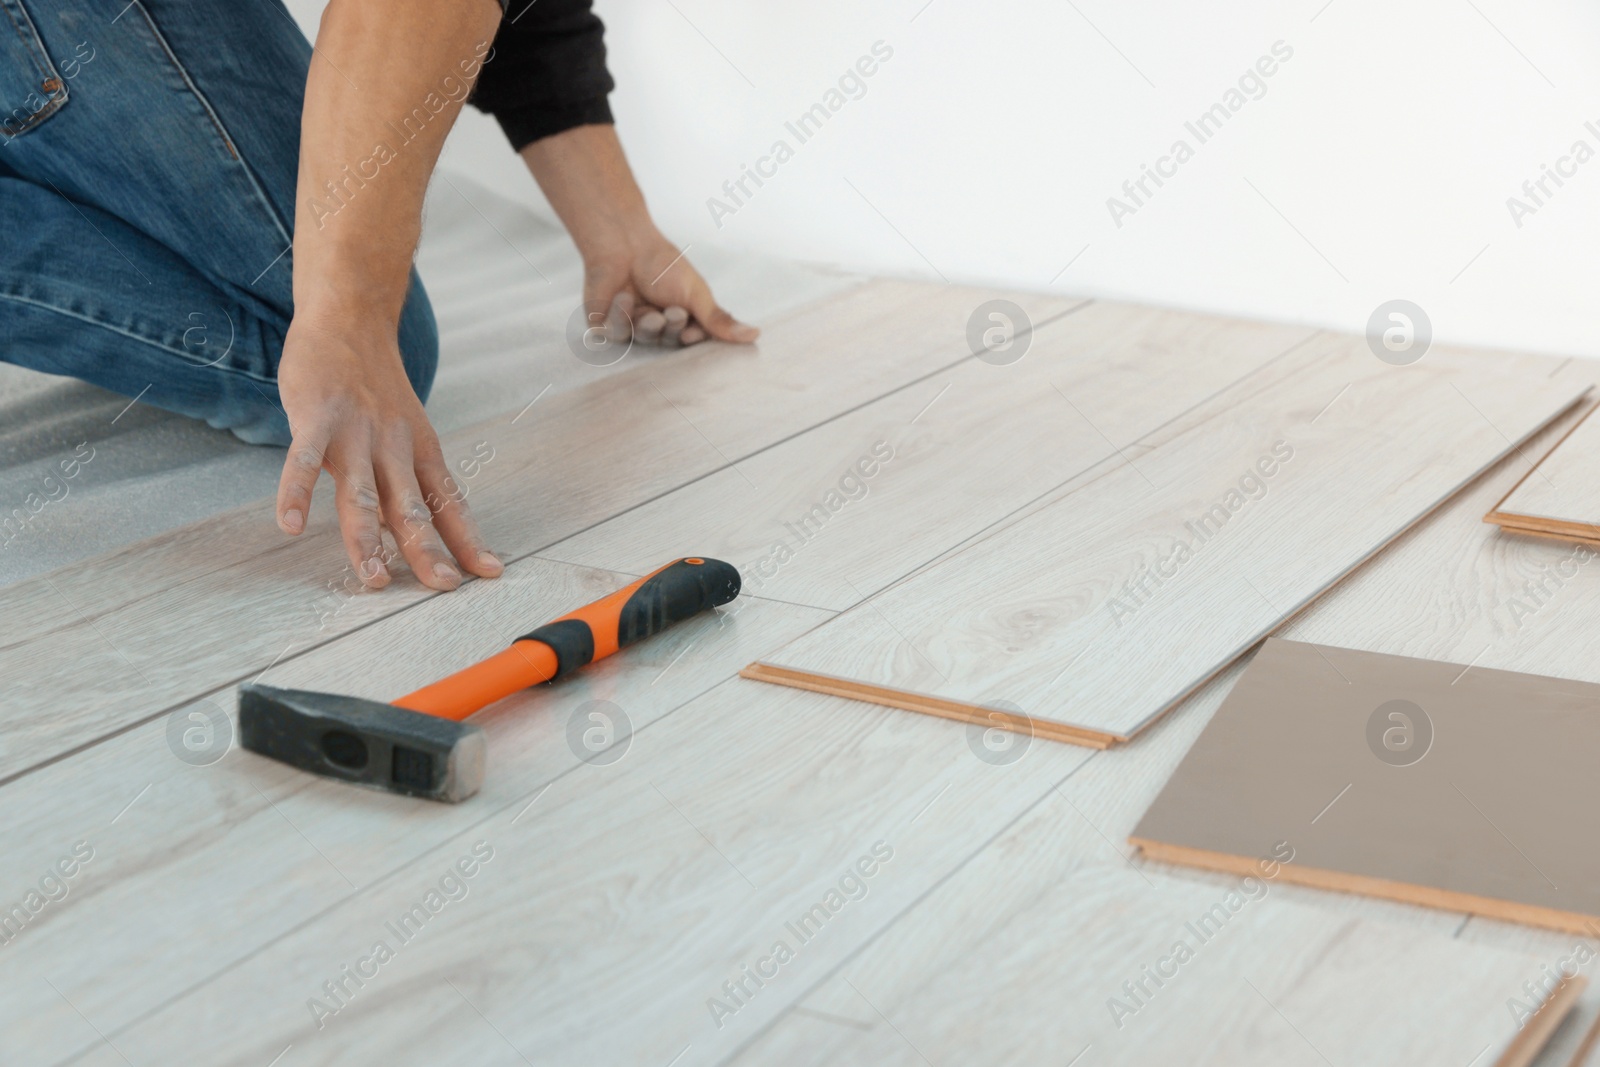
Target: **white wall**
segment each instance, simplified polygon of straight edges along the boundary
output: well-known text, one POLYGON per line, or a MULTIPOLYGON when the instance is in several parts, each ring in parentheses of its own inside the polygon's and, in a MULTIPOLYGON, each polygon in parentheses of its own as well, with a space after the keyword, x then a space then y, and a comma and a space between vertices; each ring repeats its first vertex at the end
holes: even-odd
MULTIPOLYGON (((1600 10, 1573 0, 1330 0, 1214 2, 1067 0, 740 3, 733 0, 600 0, 609 35, 619 129, 659 221, 677 241, 742 248, 876 272, 1120 298, 1361 330, 1375 305, 1396 297, 1426 309, 1441 340, 1599 355, 1600 156, 1584 165, 1517 227, 1506 201, 1582 139, 1600 155, 1600 10), (894 56, 804 145, 784 129, 879 40, 894 56), (1279 40, 1294 52, 1211 140, 1201 144, 1183 125, 1217 101, 1279 40), (706 203, 782 137, 795 156, 718 228, 706 203), (1118 227, 1106 201, 1183 138, 1195 156, 1118 227)), ((451 141, 446 164, 514 195, 537 196, 490 120, 472 114, 451 141)))

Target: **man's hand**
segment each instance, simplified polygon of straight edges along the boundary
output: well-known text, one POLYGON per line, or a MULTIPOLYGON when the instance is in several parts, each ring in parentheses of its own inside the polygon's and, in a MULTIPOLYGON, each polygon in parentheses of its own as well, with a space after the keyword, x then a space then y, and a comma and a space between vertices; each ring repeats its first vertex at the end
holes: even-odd
POLYGON ((524 160, 574 240, 585 264, 584 307, 592 328, 604 324, 609 340, 626 340, 630 335, 644 343, 692 344, 707 338, 749 344, 760 334, 756 328, 739 322, 717 304, 706 281, 653 224, 612 125, 585 125, 533 142, 521 150, 524 160))
MULTIPOLYGON (((420 229, 421 204, 444 139, 486 58, 503 13, 495 0, 330 0, 324 11, 308 76, 302 126, 293 267, 294 315, 279 366, 279 387, 293 436, 277 502, 278 522, 291 535, 303 530, 314 484, 323 468, 334 476, 341 529, 352 564, 367 586, 385 586, 390 575, 379 530, 387 524, 418 579, 435 589, 455 588, 461 570, 486 577, 501 573, 449 477, 437 440, 403 370, 395 336, 420 229)), ((603 316, 611 312, 638 338, 686 344, 709 337, 742 343, 757 335, 718 307, 705 282, 653 225, 611 126, 590 125, 567 130, 528 145, 521 153, 573 237, 586 265, 585 305, 603 316)))
POLYGON ((590 325, 604 327, 608 340, 625 341, 631 337, 645 344, 691 345, 707 339, 749 344, 759 336, 757 328, 740 322, 717 304, 707 283, 680 252, 650 224, 638 235, 622 235, 619 248, 606 247, 586 258, 583 300, 590 325))
POLYGON ((444 460, 438 441, 405 373, 392 328, 361 331, 321 327, 302 314, 291 323, 278 371, 279 391, 294 435, 276 499, 279 525, 289 534, 299 534, 304 528, 315 483, 324 468, 334 477, 340 529, 352 565, 364 585, 381 589, 390 579, 380 528, 386 524, 411 569, 426 586, 442 590, 455 589, 463 579, 451 556, 467 571, 482 577, 496 577, 503 569, 499 560, 489 551, 444 460))
POLYGON ((324 11, 308 76, 303 114, 293 262, 294 313, 278 368, 279 390, 293 437, 276 501, 279 526, 292 535, 304 529, 313 488, 322 468, 333 474, 341 532, 353 568, 369 588, 388 584, 390 563, 379 532, 386 524, 418 580, 435 589, 453 589, 463 580, 450 555, 468 572, 488 578, 502 572, 469 516, 402 364, 396 335, 420 230, 423 197, 442 144, 489 50, 502 14, 495 0, 330 0, 324 11))

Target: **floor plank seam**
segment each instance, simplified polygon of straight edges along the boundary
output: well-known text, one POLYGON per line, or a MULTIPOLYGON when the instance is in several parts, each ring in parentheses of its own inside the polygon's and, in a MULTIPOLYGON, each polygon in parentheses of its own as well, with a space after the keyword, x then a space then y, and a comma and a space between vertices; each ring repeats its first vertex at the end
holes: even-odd
MULTIPOLYGON (((864 603, 917 576, 932 567, 996 534, 1076 481, 1087 478, 1093 482, 1095 469, 1104 466, 1108 474, 1126 460, 1114 452, 1092 462, 1017 506, 954 545, 940 551, 897 578, 864 597, 859 603, 864 603)), ((1316 330, 1256 367, 1216 390, 1201 401, 1174 415, 1127 444, 1124 448, 1133 447, 1173 426, 1205 404, 1213 401, 1322 335, 1324 331, 1316 330)))
MULTIPOLYGON (((778 440, 730 461, 702 475, 670 488, 617 512, 504 561, 507 566, 537 555, 559 544, 727 469, 788 441, 977 358, 974 352, 778 440)), ((111 740, 185 706, 241 684, 248 675, 240 675, 213 688, 166 706, 144 718, 95 737, 72 749, 59 753, 0 778, 0 788, 27 775, 83 752, 104 741, 111 740)), ((309 652, 432 600, 438 593, 432 592, 415 601, 289 655, 281 656, 273 665, 288 663, 309 652)), ((1092 305, 1095 301, 1086 300, 1033 325, 1028 334, 1066 318, 1092 305)), ((288 547, 288 541, 265 551, 263 555, 288 547)), ((129 603, 136 604, 158 592, 154 591, 129 603)), ((467 575, 463 585, 480 580, 467 575)), ((179 582, 179 587, 199 577, 179 582)))
POLYGON ((1207 404, 1212 402, 1257 374, 1262 373, 1297 350, 1323 336, 1331 336, 1320 330, 1314 330, 1263 363, 1215 390, 1210 394, 1156 427, 1130 442, 1130 446, 1139 444, 1168 428, 1175 423, 1207 404))
MULTIPOLYGON (((977 353, 970 353, 955 360, 841 411, 740 456, 678 485, 674 486, 569 533, 556 541, 534 550, 532 554, 542 552, 567 540, 574 539, 607 523, 614 521, 670 495, 695 485, 751 459, 777 448, 799 437, 833 423, 978 358, 977 353)), ((1067 318, 1092 305, 1094 301, 1087 300, 1037 323, 1028 330, 1027 337, 1044 327, 1067 318)))
MULTIPOLYGON (((1113 470, 1119 457, 1113 454, 1098 459, 1018 505, 954 545, 941 550, 909 569, 905 574, 862 596, 846 608, 819 608, 837 613, 855 608, 922 573, 931 567, 996 533, 1029 510, 1075 481, 1091 474, 1097 467, 1106 466, 1113 470)), ((1199 402, 1178 413, 1129 443, 1129 448, 1170 427, 1196 410, 1286 357, 1323 334, 1321 330, 1315 330, 1263 363, 1216 390, 1199 402)), ((823 620, 804 632, 809 632, 831 620, 823 620)), ((816 606, 790 601, 783 601, 805 607, 816 606)), ((1059 318, 1080 310, 1076 307, 1059 318)))
MULTIPOLYGON (((1090 763, 1100 752, 1094 751, 1057 781, 1053 783, 1020 811, 902 908, 862 940, 836 964, 805 989, 798 992, 789 1005, 790 1011, 836 976, 841 976, 849 964, 874 944, 896 924, 928 900, 952 878, 1032 812, 1053 793, 1090 763)), ((727 1067, 742 1057, 756 1042, 767 1034, 789 1013, 785 1010, 778 1012, 716 1062, 719 1067, 727 1067)))
MULTIPOLYGON (((370 891, 388 883, 468 834, 586 766, 587 762, 578 762, 528 790, 473 822, 452 829, 445 838, 369 881, 317 912, 306 917, 275 936, 130 1019, 110 1032, 109 1038, 119 1037, 186 997, 217 980, 266 951, 279 941, 292 936, 370 891)), ((634 730, 630 736, 635 738, 675 715, 685 707, 724 685, 739 680, 737 674, 728 674, 702 689, 691 694, 657 717, 634 730)), ((58 1061, 55 1067, 66 1067, 100 1046, 98 1041, 58 1061)), ((309 779, 304 785, 308 787, 317 783, 309 779)))
POLYGON ((801 1006, 796 1006, 791 1009, 793 1014, 802 1015, 846 1027, 863 1031, 873 1029, 872 1024, 858 1021, 801 1006))

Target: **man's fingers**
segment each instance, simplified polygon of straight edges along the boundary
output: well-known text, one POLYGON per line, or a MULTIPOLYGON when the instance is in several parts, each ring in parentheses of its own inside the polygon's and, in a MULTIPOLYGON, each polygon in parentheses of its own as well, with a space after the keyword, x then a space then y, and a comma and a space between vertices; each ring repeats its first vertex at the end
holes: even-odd
POLYGON ((280 528, 290 535, 297 535, 304 530, 315 485, 321 472, 327 435, 318 431, 304 436, 296 436, 291 443, 280 479, 275 511, 280 528))
POLYGON ((659 342, 665 346, 677 346, 680 342, 681 333, 688 321, 689 316, 687 310, 679 306, 668 306, 663 313, 664 321, 663 331, 659 342))
POLYGON ((632 293, 624 291, 617 294, 612 301, 605 323, 605 332, 607 339, 613 342, 629 341, 633 334, 633 323, 632 316, 634 301, 632 293))
POLYGON ((613 270, 606 269, 586 274, 584 286, 584 303, 587 324, 591 327, 603 326, 615 299, 628 284, 628 272, 624 269, 613 270))
MULTIPOLYGON (((708 288, 702 285, 691 299, 689 308, 698 324, 713 338, 720 341, 739 343, 752 343, 760 334, 756 327, 740 322, 716 303, 708 288)), ((684 344, 693 343, 685 338, 684 344)))
POLYGON ((369 587, 380 588, 388 584, 390 578, 381 537, 381 522, 378 491, 369 454, 365 448, 354 450, 341 448, 334 464, 337 506, 341 533, 352 565, 361 581, 369 587))
POLYGON ((503 572, 503 565, 489 548, 467 506, 464 490, 450 474, 436 440, 417 447, 416 474, 426 502, 432 513, 434 525, 453 555, 464 569, 481 577, 492 578, 503 572))
POLYGON ((415 474, 411 440, 397 438, 383 445, 374 462, 383 514, 402 554, 418 579, 428 587, 441 590, 454 590, 461 583, 461 576, 433 523, 432 511, 425 500, 415 474))
POLYGON ((659 343, 665 323, 665 315, 658 309, 651 307, 638 314, 634 326, 634 338, 643 344, 652 345, 659 343))

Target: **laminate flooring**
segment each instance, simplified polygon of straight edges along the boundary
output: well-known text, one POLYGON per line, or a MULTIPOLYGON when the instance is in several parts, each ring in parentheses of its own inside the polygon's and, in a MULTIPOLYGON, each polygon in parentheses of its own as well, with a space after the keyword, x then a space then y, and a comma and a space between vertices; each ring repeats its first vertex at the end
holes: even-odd
MULTIPOLYGON (((207 763, 172 738, 214 708, 229 734, 234 688, 242 679, 392 698, 631 578, 565 557, 583 530, 636 519, 641 542, 660 535, 651 502, 734 470, 788 479, 799 466, 760 468, 789 440, 901 392, 923 402, 967 360, 965 291, 876 281, 799 311, 770 330, 759 353, 712 349, 637 369, 506 415, 453 447, 489 440, 497 455, 472 486, 473 502, 499 537, 521 536, 505 577, 434 597, 403 584, 348 599, 319 631, 312 593, 340 566, 324 513, 317 542, 268 538, 256 512, 223 516, 1 593, 9 679, 28 682, 0 707, 9 777, 0 786, 5 905, 44 885, 52 895, 0 948, 0 1063, 656 1063, 801 1062, 767 1048, 845 1046, 867 1034, 886 1060, 1135 1063, 1195 1034, 1216 1062, 1321 1062, 1295 1032, 1348 1063, 1509 1063, 1516 1035, 1504 1006, 1557 950, 1549 941, 1448 915, 1273 883, 1185 973, 1116 1031, 1105 1003, 1183 923, 1230 892, 1217 876, 1128 860, 1120 842, 1227 690, 1226 671, 1132 744, 1103 753, 739 678, 737 670, 827 623, 849 599, 795 558, 790 587, 760 590, 553 686, 520 693, 479 715, 491 743, 485 790, 463 806, 434 805, 310 778, 224 744, 207 763), (44 875, 86 852, 59 893, 44 875), (53 659, 46 629, 88 653, 53 659), (944 982, 923 1002, 894 992, 944 982), (1067 1047, 1092 1029, 1102 1044, 1067 1047)), ((1537 576, 1558 547, 1500 538, 1476 519, 1526 468, 1515 452, 1455 503, 1424 521, 1297 622, 1333 629, 1318 641, 1461 644, 1479 634, 1485 576, 1537 576), (1403 581, 1374 569, 1398 553, 1411 569, 1403 581), (1440 618, 1433 609, 1452 595, 1478 609, 1440 618), (1500 569, 1475 570, 1485 536, 1500 569)), ((1108 471, 1176 439, 1233 378, 1195 374, 1191 401, 1167 394, 1161 424, 1122 408, 1109 452, 1064 435, 1066 484, 1008 482, 986 511, 863 580, 885 581, 975 549, 1108 471)), ((1581 650, 1582 632, 1542 628, 1552 610, 1528 620, 1486 659, 1581 650)), ((1097 305, 1041 299, 1030 309, 1039 343, 1097 305)), ((1288 335, 1240 358, 1284 379, 1300 351, 1288 335)), ((1600 572, 1580 569, 1562 588, 1573 611, 1600 610, 1600 572)), ((1112 374, 1138 372, 1112 345, 1085 354, 1112 374)), ((1552 378, 1551 390, 1581 391, 1581 363, 1552 378)), ((1130 319, 1099 336, 1160 337, 1130 319)), ((628 543, 616 526, 593 545, 628 543)), ((1043 381, 1068 381, 1039 360, 1043 381)))
POLYGON ((1278 625, 1577 401, 1588 386, 1549 376, 1558 360, 1505 356, 1491 364, 1475 353, 1442 353, 1435 365, 1395 368, 1374 360, 1362 342, 1331 338, 1306 345, 1209 400, 1189 425, 1136 458, 1125 456, 1062 490, 1049 504, 893 586, 746 670, 748 677, 1100 747, 1128 740, 1278 625))

